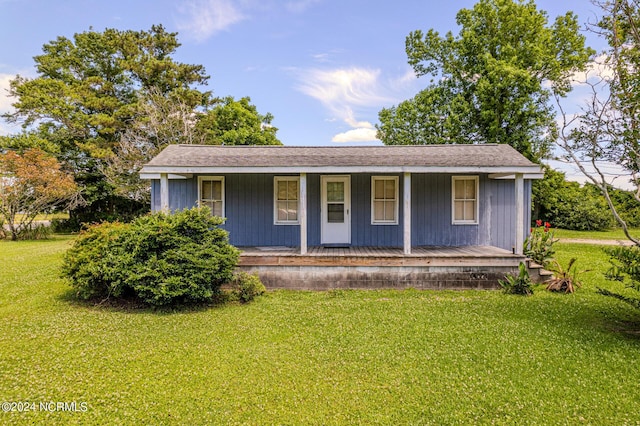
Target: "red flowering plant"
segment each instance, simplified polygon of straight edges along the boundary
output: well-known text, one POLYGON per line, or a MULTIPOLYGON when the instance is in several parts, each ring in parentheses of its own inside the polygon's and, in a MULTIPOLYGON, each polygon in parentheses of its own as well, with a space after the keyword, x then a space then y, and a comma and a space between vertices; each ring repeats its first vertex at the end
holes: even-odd
POLYGON ((552 260, 555 253, 553 246, 558 240, 554 238, 554 230, 551 229, 551 224, 548 222, 544 222, 541 220, 536 220, 536 226, 532 228, 529 236, 524 243, 524 254, 535 262, 543 266, 545 266, 552 260))

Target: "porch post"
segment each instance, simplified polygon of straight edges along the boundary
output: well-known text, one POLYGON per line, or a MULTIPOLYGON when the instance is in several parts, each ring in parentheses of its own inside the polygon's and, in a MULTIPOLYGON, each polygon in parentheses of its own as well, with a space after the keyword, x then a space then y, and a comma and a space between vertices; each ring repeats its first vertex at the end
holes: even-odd
POLYGON ((523 254, 524 234, 524 181, 522 173, 516 173, 515 178, 515 199, 516 203, 515 208, 515 213, 516 217, 515 224, 516 228, 515 237, 515 254, 523 254))
POLYGON ((160 178, 160 207, 161 211, 165 212, 169 212, 169 194, 168 173, 161 173, 160 178))
POLYGON ((407 255, 411 253, 411 173, 405 171, 404 176, 403 213, 404 232, 403 245, 404 250, 404 254, 407 255))
POLYGON ((300 204, 299 209, 300 243, 300 254, 307 254, 307 173, 300 173, 300 198, 299 202, 300 204))

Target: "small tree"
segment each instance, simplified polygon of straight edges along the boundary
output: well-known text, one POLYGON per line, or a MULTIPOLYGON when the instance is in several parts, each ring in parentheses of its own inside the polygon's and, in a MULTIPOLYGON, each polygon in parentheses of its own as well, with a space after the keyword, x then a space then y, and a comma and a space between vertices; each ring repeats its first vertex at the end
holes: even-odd
POLYGON ((36 216, 41 213, 49 212, 57 208, 70 208, 79 200, 78 189, 72 177, 61 170, 60 165, 57 160, 39 149, 35 148, 26 151, 21 155, 12 150, 0 155, 0 217, 6 223, 12 240, 17 240, 22 231, 30 229, 36 216))
MULTIPOLYGON (((602 167, 602 163, 617 164, 627 172, 634 189, 632 199, 640 204, 640 93, 638 89, 640 82, 640 0, 593 0, 594 4, 602 9, 604 16, 590 29, 607 40, 609 47, 601 54, 602 63, 594 63, 594 69, 602 68, 604 72, 594 76, 586 75, 583 82, 592 92, 579 114, 567 114, 558 98, 557 102, 561 115, 562 123, 557 144, 563 149, 566 159, 576 165, 589 181, 601 191, 615 219, 633 246, 607 250, 613 267, 608 274, 609 278, 621 280, 628 277, 629 287, 639 291, 638 272, 640 268, 640 236, 632 233, 624 216, 620 212, 612 196, 611 185, 602 167)), ((598 289, 601 294, 618 298, 640 308, 640 300, 602 289, 598 289)))

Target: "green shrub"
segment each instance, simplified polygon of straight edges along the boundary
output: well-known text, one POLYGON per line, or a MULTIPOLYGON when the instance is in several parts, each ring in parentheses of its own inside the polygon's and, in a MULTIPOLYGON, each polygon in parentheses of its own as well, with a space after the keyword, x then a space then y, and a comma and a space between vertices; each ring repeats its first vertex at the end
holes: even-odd
POLYGON ((533 216, 553 224, 558 228, 574 230, 604 230, 614 225, 614 221, 608 206, 598 188, 589 184, 582 186, 576 182, 567 181, 563 172, 556 171, 545 165, 544 179, 534 181, 532 188, 532 196, 534 208, 533 216))
POLYGON ((503 289, 504 293, 510 294, 527 295, 533 294, 533 284, 530 278, 526 265, 522 261, 519 265, 519 271, 518 275, 506 275, 504 280, 499 280, 499 283, 503 289))
MULTIPOLYGON (((640 247, 636 246, 617 246, 603 249, 609 255, 611 266, 606 275, 607 279, 623 282, 627 287, 640 292, 640 247)), ((613 297, 628 303, 635 307, 640 309, 640 299, 627 296, 604 289, 598 288, 597 291, 600 294, 613 297)))
POLYGON ((70 249, 65 253, 63 262, 62 275, 71 279, 72 286, 76 291, 77 296, 82 299, 88 299, 102 297, 117 297, 122 296, 126 287, 126 274, 132 262, 132 258, 125 262, 126 252, 122 246, 128 226, 119 222, 112 223, 107 222, 91 226, 80 234, 70 249))
POLYGON ((233 278, 233 272, 237 264, 239 251, 228 243, 228 233, 219 227, 223 219, 211 216, 210 211, 205 208, 186 210, 174 214, 156 213, 141 217, 129 224, 104 224, 92 226, 82 233, 72 248, 64 255, 63 276, 70 278, 72 285, 80 298, 87 299, 99 297, 120 297, 132 294, 148 305, 163 306, 181 303, 193 303, 209 301, 219 292, 220 286, 233 278))
POLYGON ((267 290, 257 275, 244 272, 236 273, 232 282, 231 293, 234 299, 238 300, 244 303, 250 302, 256 297, 265 293, 267 290))
POLYGON ((626 222, 627 226, 635 228, 640 227, 640 203, 636 199, 633 191, 627 191, 619 189, 610 188, 609 191, 612 201, 622 219, 626 222))

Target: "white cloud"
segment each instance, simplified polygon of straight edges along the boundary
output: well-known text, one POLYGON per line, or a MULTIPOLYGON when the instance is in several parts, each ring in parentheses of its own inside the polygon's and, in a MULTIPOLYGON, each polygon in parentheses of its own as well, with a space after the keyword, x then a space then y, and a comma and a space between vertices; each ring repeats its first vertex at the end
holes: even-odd
POLYGON ((314 69, 306 71, 301 77, 302 81, 298 87, 300 91, 318 100, 333 110, 339 109, 339 104, 366 105, 388 101, 385 97, 378 93, 379 84, 378 79, 380 71, 361 68, 349 68, 345 69, 324 70, 314 69))
POLYGON ((367 141, 376 140, 374 127, 370 122, 356 118, 356 109, 378 108, 392 102, 391 98, 383 94, 385 90, 379 82, 380 71, 353 67, 328 70, 313 69, 304 71, 299 73, 300 84, 296 88, 303 93, 321 102, 334 117, 339 119, 355 129, 335 136, 334 141, 344 142, 349 137, 354 141, 367 141))
MULTIPOLYGON (((585 71, 574 72, 570 77, 573 87, 584 85, 588 82, 593 83, 601 80, 610 81, 614 76, 614 72, 607 60, 607 55, 603 54, 596 57, 588 63, 585 71)), ((550 87, 550 85, 547 81, 545 85, 550 87)))
MULTIPOLYGON (((627 190, 634 190, 635 188, 631 182, 632 174, 619 165, 609 162, 597 161, 598 167, 605 177, 606 181, 614 187, 627 190)), ((587 182, 591 182, 580 170, 574 163, 556 160, 548 160, 547 164, 555 169, 565 173, 567 180, 578 182, 582 184, 587 182)), ((595 176, 595 170, 588 162, 584 162, 583 164, 588 173, 593 173, 595 176)))
POLYGON ((181 16, 177 22, 178 29, 194 39, 201 42, 222 31, 227 30, 234 25, 240 22, 269 12, 274 13, 286 12, 296 14, 304 12, 323 0, 291 0, 284 3, 273 0, 186 0, 178 6, 178 12, 181 16))
MULTIPOLYGON (((16 101, 8 96, 9 93, 10 81, 16 77, 12 74, 6 74, 0 73, 0 115, 13 111, 12 103, 16 101)), ((17 132, 20 128, 20 126, 7 123, 4 119, 0 118, 0 135, 5 135, 17 132)))
POLYGON ((350 142, 366 142, 379 141, 376 136, 376 130, 372 128, 358 128, 351 130, 335 135, 332 139, 333 142, 347 143, 350 142))
POLYGON ((409 68, 404 74, 397 78, 392 80, 391 83, 392 87, 398 90, 403 90, 405 87, 410 86, 416 83, 418 79, 413 69, 409 68))
POLYGON ((11 105, 14 101, 8 95, 9 93, 10 81, 16 77, 15 75, 11 74, 6 74, 0 73, 0 115, 10 111, 12 109, 11 105))
POLYGON ((246 15, 236 6, 232 0, 190 0, 179 6, 179 12, 183 15, 183 19, 178 24, 178 28, 186 33, 198 41, 203 41, 217 33, 225 30, 242 20, 246 19, 246 15))

